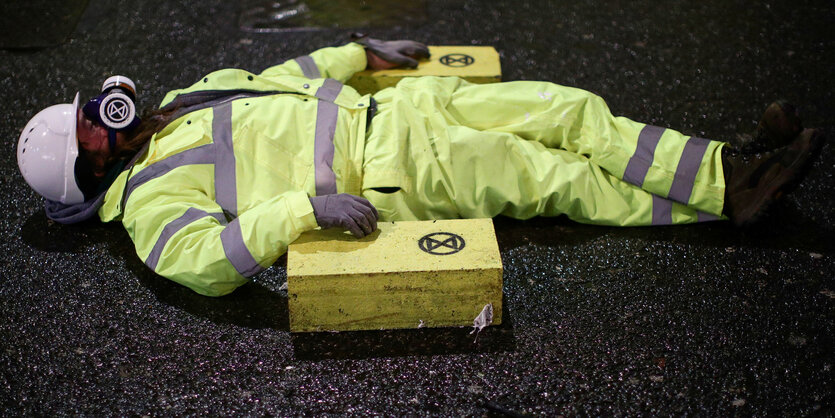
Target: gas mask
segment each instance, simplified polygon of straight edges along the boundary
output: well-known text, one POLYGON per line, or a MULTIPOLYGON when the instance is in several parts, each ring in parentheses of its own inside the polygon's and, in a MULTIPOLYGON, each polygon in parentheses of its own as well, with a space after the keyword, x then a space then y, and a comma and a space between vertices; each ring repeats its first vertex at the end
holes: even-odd
POLYGON ((134 82, 127 77, 118 75, 110 77, 103 82, 101 93, 86 103, 82 108, 83 113, 91 120, 108 129, 108 142, 111 150, 115 150, 117 132, 128 132, 136 128, 141 123, 140 119, 136 114, 136 90, 134 82))

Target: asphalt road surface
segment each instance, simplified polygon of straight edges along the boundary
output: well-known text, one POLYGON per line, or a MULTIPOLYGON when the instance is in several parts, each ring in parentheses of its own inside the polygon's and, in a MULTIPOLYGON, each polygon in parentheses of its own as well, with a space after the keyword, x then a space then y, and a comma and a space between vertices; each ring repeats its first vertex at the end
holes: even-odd
MULTIPOLYGON (((39 108, 71 100, 76 89, 91 97, 107 75, 129 74, 140 87, 140 107, 153 106, 169 89, 185 87, 212 70, 230 66, 256 71, 322 47, 344 43, 351 28, 372 23, 321 19, 319 27, 291 30, 259 23, 259 2, 198 1, 70 2, 63 11, 36 0, 6 14, 0 54, 0 142, 0 415, 321 415, 325 414, 428 415, 830 415, 834 413, 835 323, 835 150, 830 142, 799 188, 780 202, 757 228, 738 230, 722 222, 680 227, 622 228, 582 226, 563 219, 495 220, 504 267, 504 324, 485 329, 475 343, 467 328, 309 334, 289 334, 284 259, 229 297, 205 298, 153 274, 140 262, 122 226, 96 223, 69 227, 46 221, 40 198, 26 186, 16 167, 15 150, 19 131, 39 108)), ((423 8, 386 17, 384 27, 361 28, 377 37, 414 39, 437 45, 491 45, 501 52, 504 80, 548 80, 593 91, 606 99, 613 113, 703 137, 731 141, 751 132, 767 104, 780 96, 800 105, 807 126, 818 126, 833 138, 835 84, 832 80, 835 10, 829 1, 753 2, 740 0, 603 2, 427 0, 423 8)))

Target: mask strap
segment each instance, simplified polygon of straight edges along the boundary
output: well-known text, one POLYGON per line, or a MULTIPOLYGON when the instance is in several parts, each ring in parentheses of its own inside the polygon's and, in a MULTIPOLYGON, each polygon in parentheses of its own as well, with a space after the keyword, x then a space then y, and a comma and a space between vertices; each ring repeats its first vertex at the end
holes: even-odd
POLYGON ((110 149, 111 154, 115 154, 116 150, 116 146, 117 132, 115 129, 109 128, 108 131, 108 141, 110 149))

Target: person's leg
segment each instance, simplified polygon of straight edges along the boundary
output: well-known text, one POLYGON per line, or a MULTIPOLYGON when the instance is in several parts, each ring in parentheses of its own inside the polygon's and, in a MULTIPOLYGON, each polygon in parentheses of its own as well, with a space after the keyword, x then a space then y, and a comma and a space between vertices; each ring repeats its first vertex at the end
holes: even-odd
POLYGON ((729 215, 738 226, 753 223, 767 206, 797 183, 824 141, 815 130, 807 130, 791 141, 782 137, 779 142, 789 145, 751 160, 731 153, 723 143, 685 136, 677 132, 611 116, 603 100, 588 92, 541 82, 519 82, 476 86, 456 78, 421 77, 402 81, 395 89, 387 89, 378 94, 381 110, 369 143, 378 135, 391 147, 366 147, 364 190, 386 219, 437 219, 454 217, 491 216, 501 213, 519 217, 565 213, 578 221, 622 225, 639 225, 671 222, 683 223, 706 219, 695 211, 729 215), (520 137, 554 149, 564 148, 570 152, 545 151, 564 158, 540 158, 541 163, 519 164, 528 154, 513 142, 525 143, 520 137), (395 126, 381 129, 387 96, 396 96, 397 117, 389 115, 395 126), (381 164, 399 155, 397 179, 370 176, 371 168, 384 173, 393 164, 381 164), (609 198, 623 203, 614 215, 605 213, 609 198), (396 186, 403 189, 389 194, 369 189, 381 186, 396 186), (659 196, 687 203, 688 209, 659 196), (624 187, 619 179, 627 180, 634 186, 624 187), (505 139, 496 141, 491 133, 505 139))
POLYGON ((536 141, 526 141, 505 132, 484 132, 461 126, 449 127, 454 185, 454 202, 461 217, 469 218, 492 217, 500 214, 524 220, 536 216, 555 216, 563 214, 578 222, 604 225, 627 226, 679 224, 719 219, 689 207, 657 196, 621 180, 602 169, 584 156, 563 150, 548 148, 536 141))
POLYGON ((531 82, 523 81, 482 85, 462 83, 452 94, 444 110, 448 122, 481 131, 513 134, 525 139, 539 142, 550 148, 562 149, 588 158, 593 164, 603 168, 606 173, 632 184, 646 191, 715 215, 722 214, 725 185, 721 160, 722 143, 685 135, 674 130, 638 123, 623 117, 613 117, 603 99, 589 92, 545 82, 531 82))

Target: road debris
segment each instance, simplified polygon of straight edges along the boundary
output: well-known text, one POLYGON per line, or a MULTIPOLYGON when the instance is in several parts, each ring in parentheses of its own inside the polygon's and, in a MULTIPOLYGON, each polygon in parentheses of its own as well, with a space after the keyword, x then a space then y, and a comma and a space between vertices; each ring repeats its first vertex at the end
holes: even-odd
POLYGON ((473 324, 474 330, 470 334, 476 333, 476 337, 473 343, 477 342, 478 335, 482 329, 492 324, 493 318, 493 307, 492 303, 488 303, 490 304, 485 305, 479 315, 474 319, 473 324))

